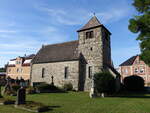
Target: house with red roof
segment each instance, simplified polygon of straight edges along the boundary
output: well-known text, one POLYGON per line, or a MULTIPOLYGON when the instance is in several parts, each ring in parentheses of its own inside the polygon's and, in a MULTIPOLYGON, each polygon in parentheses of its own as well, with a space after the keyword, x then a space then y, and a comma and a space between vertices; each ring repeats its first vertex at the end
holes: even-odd
POLYGON ((120 63, 119 69, 120 75, 121 73, 122 80, 126 77, 132 75, 137 75, 143 78, 145 82, 145 85, 148 85, 150 82, 150 68, 149 66, 145 64, 145 62, 141 60, 139 55, 135 55, 137 56, 134 56, 130 58, 121 64, 120 63))
POLYGON ((20 57, 20 56, 14 59, 11 59, 8 63, 6 67, 6 76, 11 78, 14 79, 20 79, 29 80, 30 78, 31 65, 31 61, 35 55, 33 54, 27 56, 25 55, 24 57, 20 57))

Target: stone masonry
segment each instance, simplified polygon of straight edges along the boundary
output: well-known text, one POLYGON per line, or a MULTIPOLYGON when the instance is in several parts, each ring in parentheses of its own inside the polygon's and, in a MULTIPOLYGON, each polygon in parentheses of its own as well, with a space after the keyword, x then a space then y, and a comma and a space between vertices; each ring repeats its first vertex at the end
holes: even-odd
POLYGON ((32 81, 36 83, 45 82, 50 84, 52 81, 51 77, 53 76, 54 77, 53 81, 54 79, 54 85, 60 86, 60 87, 64 85, 66 83, 71 83, 73 84, 73 88, 77 90, 78 90, 78 76, 77 76, 79 72, 79 61, 65 61, 67 62, 62 62, 50 63, 33 64, 32 69, 33 69, 32 71, 32 75, 36 75, 37 76, 32 76, 32 81), (69 72, 68 72, 69 74, 67 79, 64 78, 64 73, 65 73, 64 69, 65 67, 69 67, 69 72), (43 79, 42 76, 42 68, 46 69, 45 70, 45 73, 43 79))

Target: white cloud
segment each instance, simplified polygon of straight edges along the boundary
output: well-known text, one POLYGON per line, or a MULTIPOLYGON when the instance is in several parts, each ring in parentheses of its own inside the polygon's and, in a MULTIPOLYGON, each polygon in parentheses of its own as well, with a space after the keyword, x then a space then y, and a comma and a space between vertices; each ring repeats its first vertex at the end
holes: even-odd
POLYGON ((89 14, 86 10, 82 9, 74 10, 69 10, 57 9, 53 9, 45 7, 39 6, 41 7, 36 7, 37 9, 45 12, 50 16, 50 20, 51 18, 54 22, 55 20, 56 25, 58 23, 68 25, 77 25, 81 24, 86 20, 88 19, 89 15, 89 14))
MULTIPOLYGON (((79 9, 71 10, 55 9, 49 8, 45 6, 38 6, 40 7, 35 7, 39 10, 46 12, 50 17, 48 17, 54 21, 56 22, 54 23, 58 23, 66 25, 79 25, 84 23, 88 21, 89 17, 93 15, 92 14, 88 9, 79 9)), ((117 6, 109 7, 109 10, 100 11, 96 12, 96 16, 99 17, 103 24, 104 23, 111 23, 115 21, 117 21, 121 19, 130 15, 132 11, 130 7, 126 5, 122 5, 124 6, 117 6)))
POLYGON ((103 23, 111 23, 115 21, 117 21, 123 18, 128 16, 129 14, 130 16, 130 8, 128 7, 124 7, 126 8, 119 8, 121 9, 115 8, 113 8, 107 11, 98 13, 96 15, 100 18, 103 23))
POLYGON ((11 27, 15 26, 17 24, 15 22, 5 21, 0 21, 0 26, 11 27))
POLYGON ((0 28, 0 33, 16 33, 18 31, 14 30, 1 30, 0 28))

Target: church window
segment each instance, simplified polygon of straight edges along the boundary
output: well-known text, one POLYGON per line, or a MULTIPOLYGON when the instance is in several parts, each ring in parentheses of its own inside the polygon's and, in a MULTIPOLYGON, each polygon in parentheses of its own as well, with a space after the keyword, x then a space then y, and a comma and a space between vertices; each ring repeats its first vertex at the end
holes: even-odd
POLYGON ((42 78, 44 78, 45 72, 45 68, 42 68, 42 78))
POLYGON ((93 31, 89 31, 87 32, 86 33, 86 39, 89 39, 94 37, 94 35, 93 31))
POLYGON ((89 66, 88 69, 88 77, 91 78, 92 78, 92 66, 89 66))
POLYGON ((92 51, 93 49, 91 46, 90 50, 92 51))
POLYGON ((65 68, 64 72, 65 70, 64 74, 64 78, 67 79, 68 77, 68 67, 65 67, 65 68))

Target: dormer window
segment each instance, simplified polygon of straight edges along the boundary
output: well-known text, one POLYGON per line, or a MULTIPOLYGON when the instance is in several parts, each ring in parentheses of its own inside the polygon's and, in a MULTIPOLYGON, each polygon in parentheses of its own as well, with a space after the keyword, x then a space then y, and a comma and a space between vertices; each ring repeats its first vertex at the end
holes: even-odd
POLYGON ((94 37, 94 35, 93 31, 89 31, 87 32, 86 33, 86 39, 89 39, 94 37))

